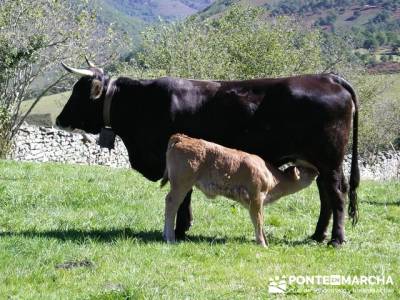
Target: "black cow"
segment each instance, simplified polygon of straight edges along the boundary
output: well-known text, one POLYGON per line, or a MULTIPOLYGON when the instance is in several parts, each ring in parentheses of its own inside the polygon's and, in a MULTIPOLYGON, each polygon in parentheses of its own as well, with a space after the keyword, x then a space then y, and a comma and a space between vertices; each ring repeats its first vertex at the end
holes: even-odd
MULTIPOLYGON (((111 126, 113 131, 122 139, 128 151, 131 166, 153 182, 162 178, 165 166, 165 155, 169 137, 174 133, 182 133, 255 154, 277 166, 290 162, 315 166, 319 172, 317 180, 321 203, 319 220, 312 238, 322 242, 326 237, 330 218, 333 213, 333 223, 331 244, 336 247, 345 241, 344 230, 345 196, 348 191, 348 185, 342 170, 342 165, 353 121, 353 141, 349 201, 349 214, 355 224, 358 216, 356 188, 359 184, 359 177, 357 145, 358 131, 358 105, 355 93, 349 83, 340 77, 332 74, 310 75, 272 79, 258 79, 242 81, 207 81, 166 78, 151 80, 139 80, 123 77, 112 80, 101 70, 91 64, 89 69, 76 69, 63 65, 69 71, 83 76, 75 85, 71 96, 55 123, 61 128, 77 128, 96 134, 106 125, 111 126)), ((191 225, 191 193, 188 193, 178 212, 176 234, 182 238, 191 225)))

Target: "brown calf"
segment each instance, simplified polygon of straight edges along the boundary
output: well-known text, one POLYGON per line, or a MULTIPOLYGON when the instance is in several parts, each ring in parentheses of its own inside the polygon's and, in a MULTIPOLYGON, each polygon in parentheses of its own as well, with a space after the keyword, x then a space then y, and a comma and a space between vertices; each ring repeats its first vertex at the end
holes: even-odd
POLYGON ((175 134, 170 138, 166 155, 166 168, 161 185, 162 187, 170 180, 171 189, 166 198, 164 236, 167 242, 175 242, 174 224, 177 211, 186 194, 195 186, 201 190, 207 196, 212 198, 218 195, 224 196, 240 203, 249 210, 251 219, 255 228, 256 239, 257 243, 265 247, 267 242, 263 228, 263 205, 274 201, 283 196, 294 193, 310 185, 318 174, 315 169, 308 167, 288 167, 284 172, 263 161, 260 157, 241 151, 224 147, 204 140, 191 138, 181 134, 175 134))

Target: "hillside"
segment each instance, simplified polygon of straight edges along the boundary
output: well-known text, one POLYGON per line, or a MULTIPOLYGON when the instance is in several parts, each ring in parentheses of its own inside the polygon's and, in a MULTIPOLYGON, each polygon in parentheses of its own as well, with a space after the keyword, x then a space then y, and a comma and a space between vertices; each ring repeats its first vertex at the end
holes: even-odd
MULTIPOLYGON (((34 108, 29 116, 27 117, 26 122, 33 125, 51 126, 55 123, 55 119, 61 111, 69 97, 71 93, 68 91, 66 92, 52 95, 43 97, 37 104, 34 108)), ((22 102, 21 107, 21 112, 22 114, 26 113, 32 104, 34 100, 33 99, 22 102)))
POLYGON ((212 0, 201 0, 197 1, 191 0, 102 0, 102 2, 110 7, 115 9, 122 13, 142 20, 146 22, 152 22, 157 21, 159 17, 169 20, 174 19, 180 19, 186 17, 204 9, 212 3, 212 0))
POLYGON ((357 47, 369 49, 375 49, 381 46, 395 48, 396 52, 400 46, 400 0, 288 0, 216 0, 213 4, 200 13, 201 18, 212 17, 221 13, 233 4, 238 3, 249 4, 253 6, 262 7, 267 10, 266 17, 268 18, 281 15, 290 15, 304 21, 311 26, 315 26, 320 27, 329 32, 346 32, 351 31, 352 35, 355 40, 357 47))
POLYGON ((96 3, 96 9, 98 12, 98 18, 101 22, 112 23, 123 29, 127 32, 136 35, 147 24, 157 22, 160 18, 168 21, 180 19, 183 19, 200 11, 212 4, 213 0, 98 0, 96 3))

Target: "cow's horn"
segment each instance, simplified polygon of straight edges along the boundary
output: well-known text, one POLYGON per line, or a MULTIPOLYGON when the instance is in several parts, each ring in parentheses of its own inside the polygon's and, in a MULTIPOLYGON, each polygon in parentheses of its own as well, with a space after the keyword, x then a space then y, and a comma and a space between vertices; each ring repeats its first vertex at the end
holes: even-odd
POLYGON ((87 56, 85 56, 85 59, 89 67, 94 68, 96 68, 95 64, 89 60, 87 56))
POLYGON ((61 63, 62 65, 68 72, 76 74, 83 76, 90 76, 92 77, 96 74, 93 71, 85 69, 79 69, 73 68, 68 66, 62 62, 61 63))

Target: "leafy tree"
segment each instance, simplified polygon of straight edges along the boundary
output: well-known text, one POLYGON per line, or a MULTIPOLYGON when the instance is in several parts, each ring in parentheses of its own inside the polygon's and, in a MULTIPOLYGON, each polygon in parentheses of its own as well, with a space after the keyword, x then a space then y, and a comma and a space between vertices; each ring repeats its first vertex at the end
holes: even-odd
POLYGON ((389 13, 385 10, 379 13, 373 18, 372 22, 375 23, 383 23, 388 20, 390 16, 389 17, 389 13))
POLYGON ((376 39, 378 44, 381 46, 386 44, 387 40, 386 34, 385 33, 381 31, 382 32, 378 32, 375 36, 376 39))
POLYGON ((37 96, 34 106, 47 91, 61 81, 66 75, 59 66, 61 60, 75 64, 83 61, 84 54, 101 55, 104 60, 111 54, 106 50, 111 45, 119 45, 114 42, 115 36, 112 32, 98 25, 94 15, 85 2, 76 1, 40 0, 0 0, 0 109, 2 118, 0 132, 1 143, 0 148, 0 155, 4 156, 6 147, 1 149, 1 145, 9 144, 25 117, 20 115, 20 104, 27 97, 30 86, 39 78, 52 78, 46 83, 47 87, 37 96), (91 49, 96 49, 97 52, 91 53, 91 49))
POLYGON ((271 76, 278 76, 302 73, 309 73, 317 69, 323 70, 321 63, 320 32, 313 30, 306 30, 287 18, 279 18, 273 23, 266 23, 263 17, 264 10, 253 8, 245 8, 237 4, 219 19, 202 21, 192 18, 184 22, 150 28, 144 33, 142 49, 134 62, 137 66, 136 73, 144 75, 148 69, 156 75, 180 76, 189 78, 240 79, 271 76))
POLYGON ((363 48, 369 49, 371 50, 375 50, 378 46, 379 44, 375 37, 371 37, 369 38, 364 41, 363 48))

